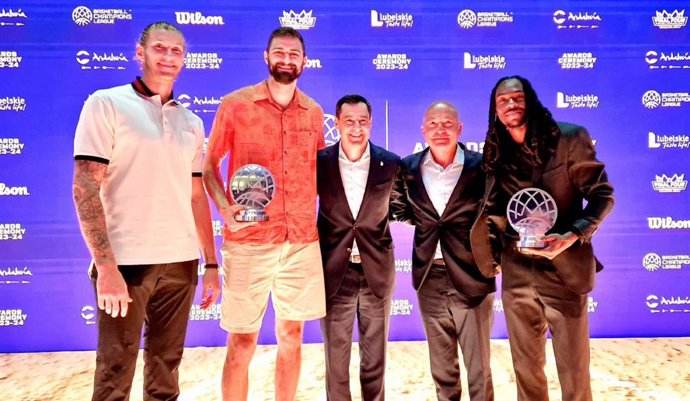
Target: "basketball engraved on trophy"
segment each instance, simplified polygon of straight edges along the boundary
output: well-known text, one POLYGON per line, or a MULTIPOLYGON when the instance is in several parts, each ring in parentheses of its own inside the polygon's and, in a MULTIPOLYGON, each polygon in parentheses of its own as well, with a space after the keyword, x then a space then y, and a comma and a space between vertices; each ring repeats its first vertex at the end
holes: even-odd
POLYGON ((543 239, 547 231, 551 229, 557 220, 558 212, 557 206, 552 196, 547 192, 538 188, 525 188, 514 194, 510 199, 507 206, 507 216, 509 224, 516 230, 520 238, 517 244, 517 248, 544 248, 548 245, 543 239))
POLYGON ((229 184, 231 196, 235 203, 246 207, 235 214, 235 221, 242 222, 266 221, 269 220, 264 208, 269 204, 273 197, 275 189, 275 183, 274 178, 268 169, 263 166, 256 164, 249 164, 239 167, 232 176, 229 184))

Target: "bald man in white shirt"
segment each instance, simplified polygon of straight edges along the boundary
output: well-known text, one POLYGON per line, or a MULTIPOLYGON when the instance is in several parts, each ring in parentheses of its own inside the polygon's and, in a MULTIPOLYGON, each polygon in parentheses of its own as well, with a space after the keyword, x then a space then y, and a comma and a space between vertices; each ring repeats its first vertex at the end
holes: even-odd
POLYGON ((446 101, 438 101, 429 106, 425 113, 421 129, 429 148, 402 159, 403 202, 393 203, 395 219, 415 225, 412 265, 413 285, 418 294, 419 307, 428 341, 431 371, 439 401, 460 401, 461 387, 458 348, 460 344, 468 377, 470 401, 492 401, 494 396, 489 360, 490 355, 489 338, 493 313, 492 307, 495 282, 494 277, 484 277, 477 267, 470 249, 469 233, 476 216, 485 185, 485 176, 481 169, 481 154, 466 149, 458 140, 463 127, 456 108, 446 101))

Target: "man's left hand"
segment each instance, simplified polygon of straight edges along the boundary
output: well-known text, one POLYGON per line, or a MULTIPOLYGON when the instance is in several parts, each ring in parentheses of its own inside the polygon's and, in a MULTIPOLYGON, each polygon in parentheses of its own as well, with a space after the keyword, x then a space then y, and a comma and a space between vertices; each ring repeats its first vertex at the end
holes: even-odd
POLYGON ((215 303, 217 299, 220 294, 220 286, 219 273, 218 268, 211 268, 205 270, 202 281, 203 288, 201 296, 202 300, 200 307, 203 311, 209 308, 215 303))
POLYGON ((522 248, 521 252, 525 254, 540 256, 547 258, 551 260, 578 241, 578 236, 571 232, 567 232, 566 234, 550 234, 544 237, 544 241, 547 243, 547 247, 539 249, 537 248, 522 248))

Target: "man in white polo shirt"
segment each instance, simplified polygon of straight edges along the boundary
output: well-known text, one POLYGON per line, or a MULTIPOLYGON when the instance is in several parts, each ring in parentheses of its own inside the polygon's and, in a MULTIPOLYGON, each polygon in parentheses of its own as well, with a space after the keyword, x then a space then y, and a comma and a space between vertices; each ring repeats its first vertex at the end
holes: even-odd
POLYGON ((93 400, 128 400, 144 322, 144 389, 145 399, 176 400, 179 394, 178 368, 182 355, 189 313, 197 282, 197 269, 200 247, 206 264, 202 309, 213 304, 219 292, 217 265, 209 205, 201 180, 202 148, 205 136, 202 121, 172 98, 173 85, 184 64, 185 41, 180 31, 171 24, 159 22, 146 26, 136 47, 136 55, 142 66, 143 74, 130 84, 94 92, 85 102, 76 131, 73 195, 82 233, 93 259, 90 274, 95 286, 98 303, 98 345, 93 400))

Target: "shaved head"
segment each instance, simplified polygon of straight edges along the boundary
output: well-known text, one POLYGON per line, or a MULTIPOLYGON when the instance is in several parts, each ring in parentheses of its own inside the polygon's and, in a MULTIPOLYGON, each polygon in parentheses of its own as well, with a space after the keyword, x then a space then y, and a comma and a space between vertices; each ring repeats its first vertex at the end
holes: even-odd
POLYGON ((442 101, 437 101, 433 103, 427 108, 425 112, 424 117, 426 119, 430 112, 440 110, 448 110, 452 112, 455 116, 459 122, 459 114, 456 108, 450 102, 441 100, 442 101))

